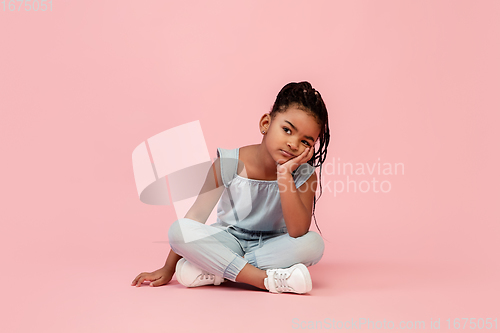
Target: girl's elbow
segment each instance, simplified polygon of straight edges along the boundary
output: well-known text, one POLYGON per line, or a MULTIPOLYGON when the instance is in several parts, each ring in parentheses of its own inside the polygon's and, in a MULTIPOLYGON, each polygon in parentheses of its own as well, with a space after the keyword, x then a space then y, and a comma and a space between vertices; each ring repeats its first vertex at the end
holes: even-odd
POLYGON ((310 230, 306 229, 301 229, 303 230, 294 230, 288 231, 289 236, 293 238, 298 238, 304 236, 310 230))
POLYGON ((293 223, 288 223, 288 234, 293 238, 297 238, 302 236, 308 233, 310 227, 311 221, 310 219, 305 219, 301 222, 297 221, 289 221, 293 223))

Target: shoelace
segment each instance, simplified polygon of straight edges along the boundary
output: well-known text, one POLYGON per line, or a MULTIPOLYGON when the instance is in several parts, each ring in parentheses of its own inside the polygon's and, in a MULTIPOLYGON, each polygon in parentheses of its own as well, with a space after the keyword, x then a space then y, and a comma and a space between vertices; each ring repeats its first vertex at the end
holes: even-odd
POLYGON ((203 271, 202 272, 199 277, 200 280, 207 279, 211 279, 213 280, 215 276, 214 274, 211 274, 207 272, 203 271))
POLYGON ((290 275, 288 272, 280 272, 276 271, 274 274, 275 283, 277 292, 278 291, 289 291, 294 290, 288 284, 288 280, 287 280, 290 275))

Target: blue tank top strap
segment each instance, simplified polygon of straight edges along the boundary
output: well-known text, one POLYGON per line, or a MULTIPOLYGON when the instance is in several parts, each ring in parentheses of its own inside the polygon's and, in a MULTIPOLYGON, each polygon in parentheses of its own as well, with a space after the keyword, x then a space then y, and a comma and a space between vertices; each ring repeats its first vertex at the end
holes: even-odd
POLYGON ((221 175, 224 185, 226 188, 230 186, 231 182, 236 175, 237 171, 239 156, 239 148, 233 149, 227 149, 217 148, 217 157, 220 158, 221 175))

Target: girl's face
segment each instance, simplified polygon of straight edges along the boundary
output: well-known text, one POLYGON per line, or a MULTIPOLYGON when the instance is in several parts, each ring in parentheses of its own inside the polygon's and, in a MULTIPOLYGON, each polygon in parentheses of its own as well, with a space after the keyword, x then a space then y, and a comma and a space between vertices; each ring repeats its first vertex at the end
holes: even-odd
POLYGON ((291 159, 301 154, 305 149, 309 147, 313 149, 321 130, 320 126, 317 122, 315 117, 308 113, 295 107, 290 106, 285 112, 277 113, 273 121, 268 113, 261 118, 261 130, 266 131, 265 144, 271 156, 277 163, 282 164, 291 159))

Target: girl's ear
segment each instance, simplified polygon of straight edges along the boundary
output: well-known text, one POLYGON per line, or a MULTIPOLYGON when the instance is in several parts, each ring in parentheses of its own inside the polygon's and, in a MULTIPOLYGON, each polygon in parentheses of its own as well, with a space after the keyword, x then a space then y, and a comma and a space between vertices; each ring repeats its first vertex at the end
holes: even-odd
POLYGON ((260 129, 261 133, 263 131, 267 132, 269 128, 271 120, 271 119, 270 115, 266 113, 261 118, 259 124, 260 129))

